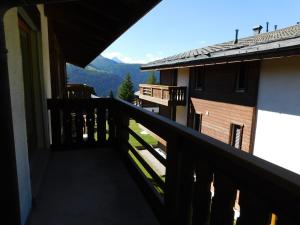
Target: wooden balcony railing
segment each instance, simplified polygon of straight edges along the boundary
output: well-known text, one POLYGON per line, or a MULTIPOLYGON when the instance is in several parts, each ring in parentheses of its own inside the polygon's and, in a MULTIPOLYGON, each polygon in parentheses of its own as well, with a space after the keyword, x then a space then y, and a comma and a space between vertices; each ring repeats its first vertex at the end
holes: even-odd
POLYGON ((119 151, 148 200, 154 211, 162 224, 183 225, 265 225, 274 224, 295 225, 300 223, 300 176, 247 153, 239 151, 228 145, 173 122, 168 119, 152 113, 123 101, 115 99, 84 99, 80 100, 49 100, 48 104, 51 114, 53 143, 57 146, 70 143, 74 145, 96 143, 100 145, 104 143, 113 145, 119 151), (166 159, 156 152, 156 150, 129 127, 129 119, 135 120, 162 138, 167 141, 167 155, 166 159), (129 143, 132 138, 136 139, 147 150, 166 168, 165 178, 160 177, 142 156, 136 148, 129 143), (81 120, 86 113, 88 124, 88 143, 82 139, 82 131, 85 127, 81 120), (234 203, 238 201, 240 215, 236 222, 234 215, 234 203), (107 123, 109 131, 107 141, 105 137, 106 133, 105 128, 107 123), (161 191, 156 190, 158 185, 161 191))
POLYGON ((142 99, 152 102, 158 103, 159 104, 168 106, 171 105, 186 105, 186 94, 187 88, 185 87, 171 86, 161 85, 157 85, 141 84, 139 85, 140 89, 140 94, 139 98, 142 99))

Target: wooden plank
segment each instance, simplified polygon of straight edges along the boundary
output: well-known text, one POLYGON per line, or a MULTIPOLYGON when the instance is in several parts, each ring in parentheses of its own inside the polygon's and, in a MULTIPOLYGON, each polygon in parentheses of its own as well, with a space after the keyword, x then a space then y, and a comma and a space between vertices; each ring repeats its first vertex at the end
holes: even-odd
POLYGON ((146 150, 147 150, 161 163, 165 166, 166 166, 166 159, 162 156, 150 145, 141 138, 141 137, 128 127, 129 128, 126 128, 132 136, 146 148, 146 150))
POLYGON ((235 203, 236 195, 237 191, 233 182, 221 173, 220 174, 219 172, 214 174, 214 196, 212 200, 211 217, 210 224, 213 225, 219 225, 223 224, 232 225, 234 224, 234 213, 233 208, 235 203))
POLYGON ((211 198, 211 184, 213 179, 213 175, 212 170, 208 164, 203 160, 197 160, 196 165, 195 173, 196 175, 196 180, 194 185, 193 206, 192 225, 204 225, 208 224, 210 216, 211 198))
MULTIPOLYGON (((178 212, 175 214, 178 215, 177 223, 175 224, 182 225, 190 225, 192 221, 192 215, 191 217, 193 210, 192 199, 194 198, 193 194, 194 182, 194 162, 193 155, 186 152, 182 149, 181 150, 179 156, 179 181, 178 179, 179 185, 178 202, 178 212)), ((186 146, 188 148, 192 147, 188 144, 189 143, 183 142, 182 146, 186 146)))
POLYGON ((76 140, 77 144, 82 145, 83 143, 83 115, 81 110, 80 107, 77 107, 76 112, 76 140))
POLYGON ((53 108, 50 113, 51 117, 51 124, 52 140, 52 144, 53 146, 57 146, 61 145, 61 127, 60 112, 59 108, 53 108))
POLYGON ((263 200, 257 197, 251 190, 242 190, 240 193, 239 199, 240 211, 240 216, 237 221, 236 225, 251 225, 256 224, 269 225, 271 222, 271 212, 269 208, 265 205, 263 200))
POLYGON ((98 143, 103 144, 106 142, 106 112, 106 108, 100 106, 98 107, 97 108, 97 135, 98 143))
POLYGON ((72 122, 71 111, 70 106, 65 106, 63 109, 62 114, 63 112, 63 134, 64 136, 63 141, 63 145, 72 145, 72 122))
POLYGON ((108 112, 107 124, 108 122, 108 130, 109 134, 108 141, 111 143, 116 142, 117 136, 116 130, 117 126, 117 121, 116 112, 114 112, 112 107, 111 105, 108 109, 107 114, 108 112))
POLYGON ((142 157, 135 149, 133 146, 128 143, 128 147, 130 150, 142 165, 146 170, 152 177, 157 184, 164 190, 165 190, 165 184, 161 178, 152 168, 142 157))
POLYGON ((95 139, 94 135, 95 131, 95 111, 93 106, 89 106, 87 109, 87 123, 88 139, 88 143, 92 145, 93 144, 95 143, 95 139))
POLYGON ((165 201, 165 205, 167 214, 167 218, 166 219, 168 224, 177 224, 178 222, 178 211, 179 206, 178 205, 179 181, 179 169, 178 171, 179 163, 179 153, 180 145, 179 140, 180 140, 178 136, 174 136, 171 133, 167 139, 167 151, 166 178, 165 201))
POLYGON ((129 169, 132 174, 133 177, 139 186, 141 191, 142 191, 150 205, 160 224, 164 225, 168 225, 166 222, 166 214, 164 205, 162 197, 159 195, 155 189, 152 184, 146 177, 143 172, 141 172, 137 165, 129 155, 127 155, 125 162, 129 169))

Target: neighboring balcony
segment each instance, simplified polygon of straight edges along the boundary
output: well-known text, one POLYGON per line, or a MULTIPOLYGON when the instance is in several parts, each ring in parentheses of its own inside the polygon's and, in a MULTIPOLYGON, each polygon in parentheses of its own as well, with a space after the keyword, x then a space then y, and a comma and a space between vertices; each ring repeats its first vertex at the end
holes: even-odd
POLYGON ((141 84, 139 85, 140 89, 140 93, 139 98, 146 101, 153 102, 158 104, 167 106, 174 105, 174 106, 181 105, 186 105, 186 98, 187 87, 172 86, 160 85, 141 84))

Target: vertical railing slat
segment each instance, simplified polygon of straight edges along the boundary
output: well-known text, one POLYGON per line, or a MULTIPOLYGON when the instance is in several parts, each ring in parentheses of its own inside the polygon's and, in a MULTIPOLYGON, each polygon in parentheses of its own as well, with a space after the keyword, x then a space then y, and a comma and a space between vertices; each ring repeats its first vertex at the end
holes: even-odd
POLYGON ((70 105, 67 105, 63 107, 63 127, 64 137, 64 141, 63 145, 68 146, 70 146, 72 143, 72 123, 71 110, 70 105))
POLYGON ((95 111, 93 106, 88 106, 87 109, 87 127, 88 139, 88 143, 89 145, 93 145, 95 142, 94 134, 95 130, 95 111))
POLYGON ((263 201, 256 197, 255 194, 248 192, 250 191, 242 190, 240 193, 239 198, 240 212, 240 216, 237 221, 236 225, 250 225, 254 224, 261 225, 269 225, 271 221, 271 212, 266 208, 268 207, 264 207, 263 201))
POLYGON ((76 140, 77 144, 82 145, 83 143, 83 116, 82 111, 80 106, 77 106, 76 109, 76 140))
POLYGON ((214 176, 214 196, 212 200, 211 217, 211 221, 210 225, 222 225, 224 224, 229 225, 233 225, 234 221, 234 213, 233 208, 235 203, 236 195, 236 191, 237 193, 234 183, 228 177, 220 173, 215 173, 214 176))
POLYGON ((193 203, 193 208, 192 225, 207 225, 209 221, 210 210, 211 204, 211 184, 213 179, 213 175, 212 170, 204 160, 198 160, 195 167, 196 167, 195 171, 196 179, 194 186, 193 203))
POLYGON ((59 106, 58 108, 57 104, 54 104, 53 108, 51 108, 51 113, 50 111, 51 119, 52 144, 55 148, 56 147, 61 145, 61 126, 60 111, 59 106))
POLYGON ((97 135, 98 143, 103 145, 105 143, 106 139, 106 108, 103 107, 105 106, 101 106, 97 108, 97 135))

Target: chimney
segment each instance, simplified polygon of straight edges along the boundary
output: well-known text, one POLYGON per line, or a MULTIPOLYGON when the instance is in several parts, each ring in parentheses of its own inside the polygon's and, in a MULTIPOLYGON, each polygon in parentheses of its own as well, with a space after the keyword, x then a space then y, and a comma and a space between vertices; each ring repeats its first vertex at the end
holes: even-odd
POLYGON ((254 36, 255 35, 260 34, 263 27, 260 25, 259 26, 253 27, 254 36))
POLYGON ((269 32, 269 22, 266 22, 266 32, 269 32))
POLYGON ((239 30, 237 28, 235 31, 235 37, 234 44, 237 44, 238 42, 238 36, 239 30))
POLYGON ((274 30, 276 31, 278 26, 279 25, 274 25, 274 30))

